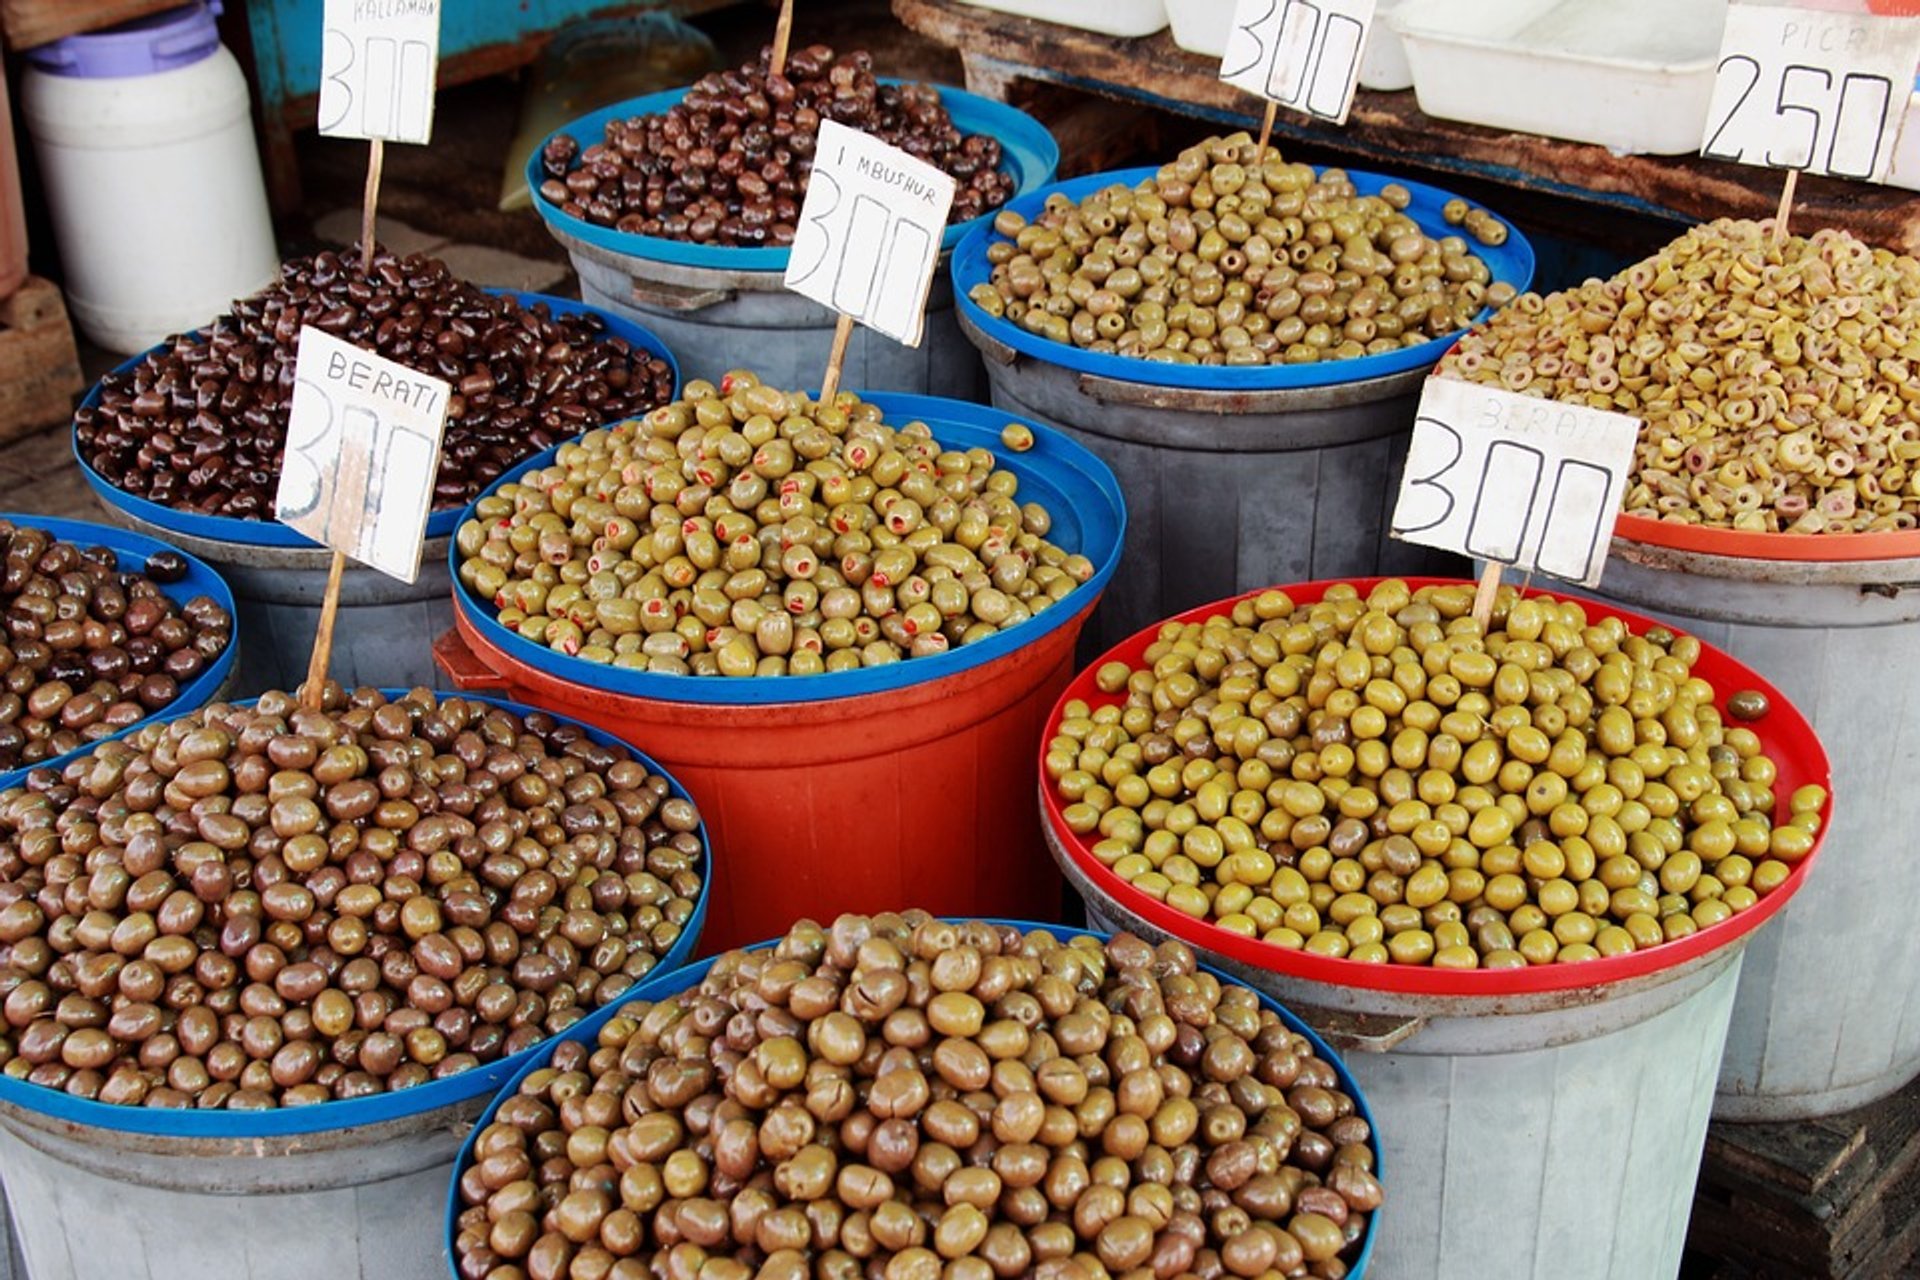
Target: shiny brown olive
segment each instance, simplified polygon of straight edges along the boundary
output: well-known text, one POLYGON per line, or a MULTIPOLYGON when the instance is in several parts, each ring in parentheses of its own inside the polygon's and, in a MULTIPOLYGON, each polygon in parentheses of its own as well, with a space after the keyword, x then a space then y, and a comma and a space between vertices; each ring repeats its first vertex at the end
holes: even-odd
POLYGON ((962 134, 932 85, 880 83, 864 50, 841 54, 822 44, 795 49, 779 75, 770 75, 770 48, 735 69, 713 72, 696 81, 681 100, 662 113, 609 120, 597 141, 557 133, 542 151, 540 196, 575 218, 628 233, 699 243, 745 247, 789 245, 793 239, 822 119, 857 128, 944 171, 957 181, 949 221, 962 223, 999 207, 1014 193, 1014 177, 1002 167, 1001 144, 988 134, 962 134))
POLYGON ((820 674, 932 655, 986 638, 1056 605, 1094 575, 1092 562, 1047 540, 1052 518, 1038 503, 1018 503, 1018 480, 987 448, 945 449, 924 423, 887 424, 876 407, 842 391, 830 407, 763 384, 750 372, 734 371, 715 384, 695 380, 681 400, 560 447, 553 462, 484 497, 455 534, 463 586, 498 609, 499 622, 529 640, 592 662, 664 674, 736 677, 820 674))
MULTIPOLYGON (((1074 202, 1056 196, 1031 224, 1007 210, 993 224, 1002 238, 988 247, 989 278, 971 287, 968 297, 983 309, 1042 337, 1100 353, 1171 363, 1240 366, 1309 363, 1383 354, 1452 334, 1513 294, 1459 236, 1431 237, 1404 211, 1412 199, 1406 187, 1388 183, 1377 195, 1359 196, 1346 172, 1287 163, 1270 146, 1256 166, 1257 143, 1245 132, 1198 142, 1135 186, 1113 184, 1074 202)), ((1460 215, 1481 244, 1503 243, 1507 228, 1482 210, 1460 215)))
POLYGON ((75 413, 75 445, 86 464, 123 491, 177 509, 243 519, 271 519, 283 456, 298 334, 308 325, 452 384, 447 425, 432 497, 436 510, 462 506, 519 460, 588 429, 662 404, 672 392, 673 374, 669 364, 608 331, 592 313, 556 315, 542 302, 530 306, 455 278, 442 261, 378 250, 368 273, 357 251, 328 251, 283 262, 277 282, 242 300, 201 332, 173 337, 129 368, 102 379, 99 403, 75 413))
POLYGON ((1770 223, 1724 219, 1692 228, 1658 252, 1604 281, 1596 279, 1549 295, 1526 294, 1462 339, 1438 367, 1443 375, 1642 418, 1624 510, 1633 516, 1756 533, 1836 534, 1911 531, 1920 521, 1920 408, 1909 394, 1908 365, 1920 352, 1909 339, 1920 322, 1920 261, 1871 246, 1836 228, 1776 240, 1770 223))
MULTIPOLYGON (((549 716, 415 691, 399 699, 333 687, 321 711, 271 691, 247 709, 223 703, 99 746, 59 771, 37 770, 0 798, 0 1069, 11 1076, 110 1103, 239 1108, 313 1104, 417 1086, 518 1052, 623 998, 681 938, 707 872, 697 812, 633 757, 549 716)), ((566 1152, 588 1168, 615 1159, 616 1099, 578 1108, 566 1152)), ((647 1078, 657 1103, 692 1104, 711 1076, 689 1062, 647 1078)), ((597 1232, 615 1207, 587 1185, 558 1220, 567 1239, 597 1232)), ((481 1175, 494 1192, 551 1157, 491 1160, 481 1175)), ((515 1218, 489 1247, 506 1257, 534 1248, 515 1218)), ((673 1134, 622 1131, 622 1144, 674 1149, 673 1134)), ((768 1063, 784 1083, 792 1064, 768 1063)))
POLYGON ((1385 1193, 1371 1171, 1371 1133, 1333 1069, 1246 988, 1194 974, 1193 954, 1178 942, 1156 949, 1126 934, 1107 942, 980 923, 957 925, 912 912, 838 919, 827 932, 805 921, 770 949, 724 953, 697 986, 657 1003, 628 1002, 595 1035, 563 1043, 475 1135, 473 1163, 461 1172, 454 1256, 460 1275, 477 1280, 519 1280, 538 1240, 548 1275, 601 1275, 613 1256, 635 1277, 687 1274, 688 1248, 732 1259, 760 1274, 953 1278, 1069 1274, 1052 1266, 1078 1255, 1111 1274, 1309 1274, 1333 1276, 1356 1255, 1385 1193), (641 1112, 625 1104, 635 1088, 678 1069, 699 1072, 705 1093, 641 1112), (1025 1052, 986 1053, 989 1028, 955 1006, 954 995, 1006 1014, 1029 1033, 1025 1052), (1204 1154, 1192 1123, 1169 1118, 1149 1146, 1143 1110, 1197 1106, 1222 1130, 1240 1135, 1204 1154), (844 1083, 829 1109, 770 1083, 796 1074, 844 1083), (886 1000, 851 998, 869 975, 900 979, 886 1000), (536 1165, 552 1194, 518 1190, 536 1165), (1288 1094, 1259 1082, 1267 1074, 1302 1082, 1288 1094), (1104 1030, 1104 1042, 1080 1059, 1065 1042, 1089 1045, 1104 1030), (535 1204, 554 1206, 542 1236, 535 1204))
POLYGON ((36 764, 118 732, 176 699, 180 685, 195 678, 231 642, 233 619, 213 599, 201 595, 183 604, 162 593, 155 582, 175 582, 185 575, 186 561, 178 552, 158 552, 147 561, 150 569, 158 562, 164 577, 118 572, 114 552, 104 548, 83 551, 36 528, 0 520, 0 681, 0 770, 36 764))
MULTIPOLYGON (((1501 590, 1486 633, 1471 619, 1472 584, 1420 587, 1386 579, 1367 590, 1337 583, 1312 605, 1266 590, 1198 623, 1167 623, 1135 663, 1111 663, 1097 671, 1098 705, 1070 700, 1047 748, 1044 767, 1067 829, 1133 888, 1200 920, 1281 947, 1364 963, 1500 968, 1585 961, 1658 946, 1746 910, 1779 887, 1814 845, 1827 795, 1818 786, 1776 796, 1777 766, 1736 713, 1753 695, 1733 693, 1724 717, 1712 686, 1693 671, 1701 643, 1658 626, 1634 636, 1618 617, 1591 617, 1580 603, 1501 590)), ((1303 1074, 1269 1058, 1253 1074, 1280 1088, 1309 1125, 1337 1120, 1303 1074)), ((1217 1060, 1225 1041, 1206 1047, 1202 1067, 1221 1082, 1243 1075, 1247 1064, 1217 1060)))

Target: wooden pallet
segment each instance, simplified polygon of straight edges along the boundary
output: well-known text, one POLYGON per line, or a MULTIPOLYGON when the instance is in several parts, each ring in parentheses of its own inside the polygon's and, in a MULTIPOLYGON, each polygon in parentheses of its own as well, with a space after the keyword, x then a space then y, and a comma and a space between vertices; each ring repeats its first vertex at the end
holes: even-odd
POLYGON ((1699 1264, 1687 1273, 1702 1280, 1897 1280, 1920 1272, 1920 1080, 1886 1100, 1844 1115, 1806 1122, 1758 1125, 1715 1124, 1710 1130, 1690 1227, 1689 1248, 1699 1264))
POLYGON ((0 28, 4 33, 8 47, 17 51, 38 46, 69 35, 85 32, 147 16, 175 6, 178 0, 0 0, 0 28))
POLYGON ((73 412, 75 395, 85 386, 72 329, 59 288, 45 279, 30 277, 14 295, 0 302, 0 440, 8 440, 67 419, 73 412))

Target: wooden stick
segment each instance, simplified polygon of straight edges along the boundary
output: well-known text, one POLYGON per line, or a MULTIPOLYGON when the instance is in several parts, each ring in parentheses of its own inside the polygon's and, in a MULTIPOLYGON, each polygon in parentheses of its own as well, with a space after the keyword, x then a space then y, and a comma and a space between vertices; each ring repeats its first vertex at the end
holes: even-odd
POLYGON ((1491 560, 1485 564, 1479 579, 1472 608, 1472 616, 1484 632, 1490 624, 1491 613, 1501 581, 1503 566, 1500 562, 1491 560))
POLYGON ((770 75, 782 76, 789 49, 793 17, 793 0, 782 0, 781 10, 778 18, 771 51, 770 66, 770 75))
POLYGON ((361 233, 363 274, 370 274, 375 253, 377 206, 384 156, 384 144, 382 139, 376 138, 370 141, 368 166, 363 197, 363 212, 361 233))
POLYGON ((1799 169, 1788 168, 1775 218, 1772 237, 1773 244, 1783 243, 1787 237, 1789 217, 1799 174, 1799 169))
POLYGON ((335 551, 332 557, 307 678, 301 689, 301 702, 308 710, 320 710, 323 703, 340 594, 347 557, 343 552, 335 551))
POLYGON ((1254 168, 1263 165, 1269 145, 1272 131, 1277 117, 1277 102, 1270 99, 1266 102, 1265 110, 1254 159, 1254 168))
POLYGON ((830 405, 838 391, 844 360, 855 322, 851 316, 842 313, 838 317, 830 351, 827 370, 823 378, 819 402, 823 405, 830 405))

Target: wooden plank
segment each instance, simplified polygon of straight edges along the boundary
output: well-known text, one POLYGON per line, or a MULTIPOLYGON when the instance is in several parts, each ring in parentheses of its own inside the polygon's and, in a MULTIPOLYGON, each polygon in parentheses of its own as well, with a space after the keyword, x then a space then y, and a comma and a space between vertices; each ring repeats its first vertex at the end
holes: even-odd
POLYGON ((92 31, 161 12, 178 5, 181 0, 0 0, 0 27, 8 47, 16 51, 32 48, 70 35, 92 31))
POLYGON ((44 279, 31 276, 13 297, 0 304, 0 355, 0 440, 10 439, 59 421, 71 415, 75 395, 85 386, 79 365, 74 337, 58 288, 44 279))
MULTIPOLYGON (((1414 163, 1426 168, 1690 222, 1722 216, 1769 218, 1777 205, 1782 178, 1764 169, 1686 157, 1616 156, 1604 148, 1434 119, 1420 111, 1411 92, 1389 93, 1361 90, 1345 128, 1332 128, 1283 111, 1274 137, 1342 152, 1393 171, 1414 163)), ((1166 32, 1131 41, 971 7, 954 0, 893 0, 894 13, 912 30, 961 51, 972 81, 974 64, 983 66, 982 87, 1013 74, 1141 102, 1235 127, 1255 127, 1259 118, 1258 100, 1217 80, 1217 62, 1179 49, 1166 32)), ((1797 227, 1837 226, 1880 246, 1920 254, 1920 200, 1903 190, 1825 178, 1802 179, 1793 218, 1797 227)))

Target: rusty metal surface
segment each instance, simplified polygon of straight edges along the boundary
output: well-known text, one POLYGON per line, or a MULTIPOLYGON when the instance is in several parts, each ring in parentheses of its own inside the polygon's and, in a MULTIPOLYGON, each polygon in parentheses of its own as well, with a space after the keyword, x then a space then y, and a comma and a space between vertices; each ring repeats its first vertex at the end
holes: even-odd
MULTIPOLYGON (((1324 126, 1283 111, 1274 137, 1325 146, 1394 170, 1412 163, 1516 187, 1601 202, 1688 222, 1724 216, 1770 217, 1777 206, 1781 177, 1760 168, 1688 158, 1616 155, 1603 148, 1435 119, 1419 111, 1413 92, 1358 91, 1346 126, 1324 126)), ((1258 100, 1219 81, 1216 61, 1177 48, 1168 32, 1140 39, 1122 39, 975 8, 953 0, 893 0, 894 12, 911 30, 960 50, 970 69, 980 62, 982 85, 1018 77, 1061 84, 1251 128, 1259 122, 1258 100)), ((1841 227, 1873 243, 1908 253, 1920 252, 1920 201, 1904 190, 1807 176, 1798 186, 1794 218, 1799 227, 1841 227)))

